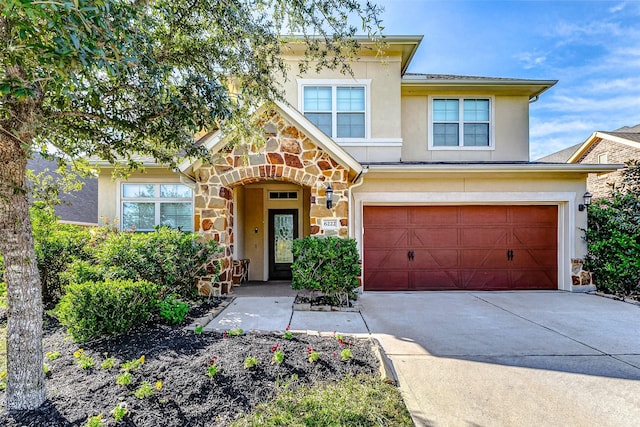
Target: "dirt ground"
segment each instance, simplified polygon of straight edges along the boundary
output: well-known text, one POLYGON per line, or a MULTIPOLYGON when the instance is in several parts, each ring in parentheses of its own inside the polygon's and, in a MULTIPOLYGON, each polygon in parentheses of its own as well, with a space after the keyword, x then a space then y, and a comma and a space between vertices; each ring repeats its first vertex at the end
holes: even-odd
MULTIPOLYGON (((351 338, 319 337, 294 334, 291 339, 285 339, 284 333, 232 336, 216 333, 197 334, 180 326, 156 324, 127 335, 80 344, 74 343, 54 319, 47 317, 44 340, 45 361, 49 370, 46 383, 48 401, 39 410, 18 414, 0 413, 0 425, 9 427, 26 426, 83 426, 91 416, 101 415, 105 426, 225 426, 260 403, 269 401, 279 391, 305 384, 339 379, 348 374, 371 373, 378 372, 378 362, 368 341, 351 338), (141 359, 145 360, 138 368, 129 370, 132 383, 120 386, 115 378, 124 373, 122 363, 141 359), (117 424, 111 412, 119 404, 126 405, 128 414, 117 424), (153 395, 142 398, 135 397, 134 393, 146 381, 153 395), (79 349, 83 356, 93 358, 94 366, 88 369, 80 368, 79 349), (256 357, 258 364, 252 368, 244 368, 246 357, 256 357), (212 362, 220 369, 211 378, 206 374, 212 362), (343 362, 341 352, 347 347, 354 357, 343 362), (311 350, 319 352, 319 359, 313 363, 308 361, 311 350), (100 366, 107 358, 113 358, 114 366, 108 369, 100 366), (284 355, 282 363, 273 362, 273 357, 280 350, 284 355)), ((189 314, 195 319, 210 307, 202 307, 189 314)), ((0 392, 0 405, 4 408, 4 392, 0 392)))

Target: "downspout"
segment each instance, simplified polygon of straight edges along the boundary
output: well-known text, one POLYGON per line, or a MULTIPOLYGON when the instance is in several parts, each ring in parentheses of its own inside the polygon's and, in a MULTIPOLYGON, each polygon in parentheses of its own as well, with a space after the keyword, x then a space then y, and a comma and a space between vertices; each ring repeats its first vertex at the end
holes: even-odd
POLYGON ((355 215, 353 214, 352 207, 352 190, 360 186, 364 183, 364 175, 368 172, 369 168, 368 166, 362 170, 355 178, 352 182, 355 183, 348 188, 348 212, 350 217, 348 223, 348 235, 350 238, 354 238, 353 233, 353 228, 354 219, 355 215), (361 180, 358 182, 359 178, 361 180))
POLYGON ((529 104, 531 104, 537 102, 539 98, 539 95, 535 95, 535 96, 529 99, 529 104))

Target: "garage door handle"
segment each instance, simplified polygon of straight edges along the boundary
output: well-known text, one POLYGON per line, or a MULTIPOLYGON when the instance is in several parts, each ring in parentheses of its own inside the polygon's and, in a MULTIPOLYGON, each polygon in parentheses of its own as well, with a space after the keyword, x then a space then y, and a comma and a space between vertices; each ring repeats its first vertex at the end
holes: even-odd
POLYGON ((408 255, 408 258, 411 262, 414 258, 414 251, 410 250, 407 255, 408 255))
POLYGON ((514 257, 514 253, 513 250, 507 250, 507 257, 508 261, 512 261, 514 257))

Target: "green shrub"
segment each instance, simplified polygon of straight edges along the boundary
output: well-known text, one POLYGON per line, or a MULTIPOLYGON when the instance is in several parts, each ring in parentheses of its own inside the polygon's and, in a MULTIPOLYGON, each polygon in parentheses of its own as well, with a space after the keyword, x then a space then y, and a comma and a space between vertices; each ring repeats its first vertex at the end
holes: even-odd
POLYGON ((67 286, 65 294, 56 307, 55 312, 61 324, 65 326, 69 334, 77 341, 84 341, 100 336, 121 334, 127 332, 136 326, 146 323, 156 311, 159 292, 158 286, 152 283, 144 281, 137 282, 125 280, 108 280, 103 282, 74 284, 67 286))
MULTIPOLYGON (((195 282, 197 277, 206 274, 205 265, 219 253, 216 241, 201 242, 197 234, 184 232, 159 226, 154 232, 148 233, 119 232, 111 233, 92 251, 92 258, 88 261, 78 260, 71 264, 64 276, 68 283, 81 283, 85 281, 122 280, 143 280, 155 283, 161 286, 165 292, 177 294, 181 297, 188 298, 193 297, 196 291, 195 282)), ((214 271, 210 274, 217 275, 219 271, 214 271)))
POLYGON ((594 281, 599 290, 624 296, 640 296, 640 165, 638 161, 630 160, 622 171, 622 179, 620 184, 613 188, 613 193, 610 199, 597 201, 590 206, 588 212, 588 228, 585 232, 585 239, 587 243, 588 253, 585 259, 585 269, 590 270, 594 276, 594 281))
POLYGON ((33 225, 34 245, 41 282, 43 299, 44 303, 56 303, 62 295, 65 282, 61 275, 67 268, 70 263, 77 259, 85 259, 89 257, 87 249, 92 238, 90 228, 67 224, 61 224, 57 222, 57 218, 53 215, 52 210, 45 207, 33 207, 30 212, 33 225))
POLYGON ((348 303, 349 295, 358 285, 357 279, 361 272, 358 253, 355 240, 332 237, 319 238, 315 237, 307 237, 294 240, 293 245, 294 261, 292 265, 292 289, 302 289, 317 290, 334 298, 337 305, 344 305, 348 303))
POLYGON ((159 303, 160 317, 171 324, 181 324, 190 308, 189 304, 177 299, 178 295, 176 294, 169 294, 159 303))

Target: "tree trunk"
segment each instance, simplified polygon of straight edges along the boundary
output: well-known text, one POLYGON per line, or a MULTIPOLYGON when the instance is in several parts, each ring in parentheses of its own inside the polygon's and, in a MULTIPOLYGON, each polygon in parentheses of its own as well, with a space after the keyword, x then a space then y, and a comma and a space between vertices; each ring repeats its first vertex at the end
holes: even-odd
POLYGON ((0 250, 4 258, 8 300, 7 341, 7 368, 6 408, 10 411, 35 409, 45 401, 45 391, 43 367, 42 327, 42 316, 43 312, 41 288, 34 248, 29 209, 28 191, 25 177, 28 145, 32 141, 28 131, 16 137, 8 134, 0 129, 0 250))

